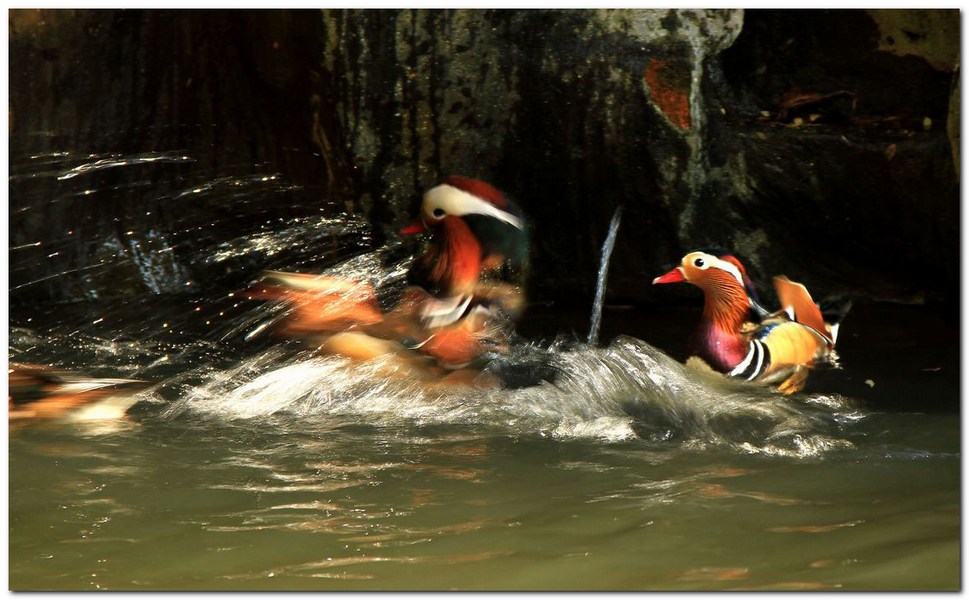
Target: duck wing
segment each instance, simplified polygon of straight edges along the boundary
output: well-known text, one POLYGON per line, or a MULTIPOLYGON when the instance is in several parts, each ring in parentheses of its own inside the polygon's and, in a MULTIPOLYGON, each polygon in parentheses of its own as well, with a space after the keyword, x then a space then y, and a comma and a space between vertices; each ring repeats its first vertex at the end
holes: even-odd
POLYGON ((834 346, 837 329, 834 329, 825 322, 819 307, 815 303, 804 285, 790 280, 784 275, 774 277, 773 283, 782 308, 796 322, 810 328, 827 341, 830 346, 834 346))
POLYGON ((285 332, 292 335, 339 332, 357 326, 372 325, 383 321, 383 315, 378 304, 376 295, 371 285, 366 282, 309 274, 267 271, 259 281, 248 290, 249 297, 283 302, 288 308, 284 326, 285 332))

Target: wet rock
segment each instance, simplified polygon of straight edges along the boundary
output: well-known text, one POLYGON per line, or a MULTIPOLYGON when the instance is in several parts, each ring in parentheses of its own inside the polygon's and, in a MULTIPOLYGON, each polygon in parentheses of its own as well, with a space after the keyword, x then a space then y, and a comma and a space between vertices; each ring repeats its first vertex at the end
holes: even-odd
POLYGON ((959 12, 952 10, 913 10, 869 9, 867 13, 877 25, 879 30, 878 50, 888 52, 900 56, 913 55, 923 58, 933 68, 939 71, 952 72, 958 67, 960 52, 960 25, 959 12))
MULTIPOLYGON (((958 297, 958 175, 952 157, 952 141, 941 128, 924 124, 951 122, 950 97, 958 75, 936 67, 957 61, 958 41, 951 26, 936 33, 949 42, 936 44, 932 60, 906 53, 903 57, 885 51, 885 18, 862 11, 746 11, 743 34, 720 57, 722 80, 714 80, 726 114, 711 150, 710 182, 722 181, 710 191, 723 209, 686 227, 687 235, 721 243, 733 236, 737 247, 749 239, 748 259, 761 277, 783 271, 825 293, 848 292, 866 297, 907 301, 931 301, 958 297), (855 101, 854 113, 832 121, 794 123, 785 126, 774 123, 783 96, 795 87, 826 94, 845 89, 855 101)), ((894 26, 918 31, 926 21, 951 24, 955 11, 891 11, 894 26)))
MULTIPOLYGON (((689 249, 710 245, 734 248, 763 282, 779 271, 809 284, 819 297, 844 293, 906 301, 958 298, 958 71, 958 11, 770 10, 329 10, 315 11, 10 11, 11 229, 11 300, 60 299, 107 293, 167 293, 187 286, 202 293, 235 285, 260 268, 260 254, 212 262, 204 257, 314 216, 362 215, 372 226, 366 243, 380 245, 413 216, 422 189, 448 173, 486 178, 521 203, 532 220, 532 299, 582 303, 591 301, 602 240, 615 207, 626 206, 610 273, 610 297, 649 301, 691 291, 655 291, 648 283, 689 249), (188 161, 128 164, 62 180, 61 174, 88 162, 152 154, 188 161), (852 103, 808 104, 778 120, 782 99, 794 88, 852 103), (165 250, 166 259, 147 271, 137 248, 165 250), (107 248, 115 248, 111 270, 100 267, 107 248)), ((304 268, 335 256, 308 246, 289 256, 304 268)))

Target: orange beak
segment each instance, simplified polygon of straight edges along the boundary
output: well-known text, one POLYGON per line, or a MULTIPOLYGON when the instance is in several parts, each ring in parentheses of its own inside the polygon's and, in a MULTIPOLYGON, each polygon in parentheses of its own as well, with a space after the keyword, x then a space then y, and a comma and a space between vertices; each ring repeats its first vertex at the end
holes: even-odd
POLYGON ((686 280, 680 267, 676 267, 665 274, 657 277, 653 280, 652 284, 660 284, 682 282, 686 280))

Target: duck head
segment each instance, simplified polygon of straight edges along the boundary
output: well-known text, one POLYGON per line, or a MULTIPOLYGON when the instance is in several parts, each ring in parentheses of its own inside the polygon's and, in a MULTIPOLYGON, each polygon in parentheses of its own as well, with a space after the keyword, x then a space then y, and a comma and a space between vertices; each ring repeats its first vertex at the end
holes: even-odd
POLYGON ((430 233, 430 243, 426 251, 417 261, 409 276, 410 282, 426 289, 436 295, 457 296, 470 294, 484 272, 497 273, 499 279, 506 279, 519 275, 527 256, 527 233, 525 221, 521 209, 490 184, 471 178, 452 176, 445 179, 424 194, 419 217, 415 222, 401 230, 402 234, 430 233))
POLYGON ((653 280, 653 284, 673 283, 686 281, 706 290, 726 286, 739 285, 743 290, 754 289, 742 263, 733 255, 717 250, 693 251, 683 257, 679 266, 653 280))
POLYGON ((740 331, 750 324, 759 322, 767 313, 759 304, 752 284, 742 264, 735 256, 721 251, 710 250, 692 252, 683 257, 679 266, 653 280, 654 284, 685 282, 698 286, 704 293, 704 303, 703 318, 691 341, 691 352, 700 357, 717 370, 726 371, 742 360, 747 351, 747 343, 740 331))
POLYGON ((741 261, 731 254, 718 250, 702 250, 692 252, 683 257, 679 266, 660 276, 654 278, 653 284, 684 282, 690 283, 698 287, 703 291, 708 304, 732 304, 740 311, 745 312, 751 309, 758 315, 763 316, 767 312, 760 306, 756 291, 741 261))

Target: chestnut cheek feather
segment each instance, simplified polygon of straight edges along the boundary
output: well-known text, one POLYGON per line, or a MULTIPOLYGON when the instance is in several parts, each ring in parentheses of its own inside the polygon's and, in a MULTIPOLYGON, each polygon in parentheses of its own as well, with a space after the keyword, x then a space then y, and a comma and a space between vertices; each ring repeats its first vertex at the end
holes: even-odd
POLYGON ((436 257, 431 258, 436 262, 432 276, 437 283, 446 286, 451 294, 459 294, 468 293, 477 282, 481 272, 481 246, 464 221, 456 217, 448 217, 443 220, 439 234, 441 238, 436 257))

